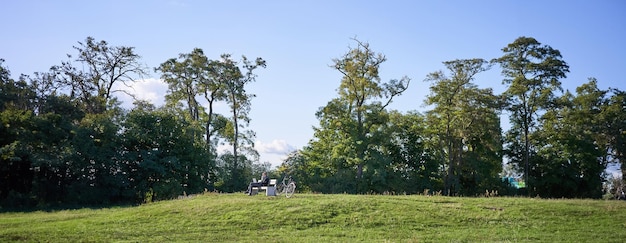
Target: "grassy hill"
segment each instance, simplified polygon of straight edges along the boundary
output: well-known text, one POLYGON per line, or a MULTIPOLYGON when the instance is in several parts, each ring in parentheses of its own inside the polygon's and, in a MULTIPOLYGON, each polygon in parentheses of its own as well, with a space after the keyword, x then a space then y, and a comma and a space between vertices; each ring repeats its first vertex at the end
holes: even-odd
POLYGON ((585 200, 555 200, 520 198, 465 198, 434 196, 335 195, 297 194, 292 198, 257 196, 246 196, 242 194, 205 194, 188 198, 147 204, 139 206, 96 209, 63 210, 50 212, 0 213, 0 242, 14 241, 85 242, 220 242, 229 241, 248 242, 255 241, 278 242, 349 242, 353 241, 386 242, 463 241, 480 242, 507 241, 582 242, 626 242, 626 201, 585 200))

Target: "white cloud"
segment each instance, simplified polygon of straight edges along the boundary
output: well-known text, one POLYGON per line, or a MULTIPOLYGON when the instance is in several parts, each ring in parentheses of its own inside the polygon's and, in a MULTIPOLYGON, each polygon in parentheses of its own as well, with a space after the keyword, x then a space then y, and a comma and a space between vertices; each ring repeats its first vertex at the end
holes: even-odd
POLYGON ((224 154, 230 151, 232 151, 232 145, 228 144, 219 144, 216 149, 218 154, 224 154))
POLYGON ((295 147, 289 144, 284 140, 280 139, 274 139, 273 141, 269 143, 265 143, 260 141, 256 141, 255 143, 255 147, 259 153, 264 154, 274 154, 285 155, 295 150, 296 150, 295 147))
MULTIPOLYGON (((150 101, 153 104, 158 107, 163 105, 165 100, 165 96, 168 86, 162 80, 153 78, 138 80, 133 83, 132 82, 130 87, 122 85, 123 84, 116 85, 116 89, 124 91, 134 95, 137 99, 150 101)), ((128 107, 132 107, 133 99, 127 95, 121 92, 115 93, 119 99, 123 102, 123 106, 128 107)))

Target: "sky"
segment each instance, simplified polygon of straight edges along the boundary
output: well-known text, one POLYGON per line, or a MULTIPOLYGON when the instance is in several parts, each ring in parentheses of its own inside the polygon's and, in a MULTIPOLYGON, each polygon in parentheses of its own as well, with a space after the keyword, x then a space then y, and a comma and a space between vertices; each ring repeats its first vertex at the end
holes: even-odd
MULTIPOLYGON (((564 89, 575 92, 575 88, 595 77, 601 89, 615 88, 626 90, 623 72, 626 68, 626 1, 538 0, 516 1, 425 1, 304 0, 300 1, 210 1, 174 0, 130 1, 120 0, 98 1, 69 0, 65 1, 23 0, 19 1, 3 1, 0 11, 1 32, 0 55, 13 78, 36 72, 43 72, 67 59, 66 54, 74 54, 73 46, 89 37, 106 41, 112 46, 132 46, 141 57, 140 61, 150 68, 150 74, 134 84, 130 91, 161 106, 167 89, 153 69, 168 59, 201 47, 208 59, 217 59, 226 52, 237 59, 243 55, 251 59, 261 57, 267 61, 267 68, 256 70, 257 80, 248 86, 247 91, 256 95, 252 102, 250 130, 256 132, 255 148, 261 153, 260 161, 279 165, 289 152, 306 146, 313 137, 313 127, 319 125, 314 113, 336 96, 342 75, 329 66, 356 44, 353 38, 368 43, 373 51, 384 54, 388 60, 381 65, 380 75, 383 82, 407 76, 412 80, 408 90, 388 107, 400 111, 426 111, 423 102, 428 92, 429 83, 424 82, 426 74, 444 69, 442 62, 456 59, 475 58, 493 59, 502 55, 501 49, 521 36, 531 37, 560 51, 571 70, 567 78, 561 80, 564 89)), ((474 81, 480 88, 491 88, 498 94, 504 91, 499 67, 477 75, 474 81)), ((119 97, 128 108, 133 102, 127 97, 119 97)))

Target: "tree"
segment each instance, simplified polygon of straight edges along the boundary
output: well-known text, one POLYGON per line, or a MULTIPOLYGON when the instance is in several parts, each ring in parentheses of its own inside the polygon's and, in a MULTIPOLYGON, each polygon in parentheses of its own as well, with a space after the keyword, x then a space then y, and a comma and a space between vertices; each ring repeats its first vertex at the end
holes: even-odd
MULTIPOLYGON (((161 72, 161 77, 168 85, 168 93, 166 97, 168 107, 175 109, 183 102, 186 106, 186 112, 182 112, 192 125, 201 126, 200 124, 204 124, 204 132, 205 148, 209 154, 207 164, 214 166, 216 163, 217 153, 216 149, 219 139, 215 135, 225 135, 225 127, 227 126, 228 120, 222 115, 215 113, 214 108, 216 102, 226 101, 225 88, 225 82, 224 67, 220 62, 209 60, 200 48, 194 48, 191 53, 179 55, 178 59, 172 58, 163 63, 155 70, 161 72), (202 96, 207 100, 208 115, 204 108, 197 100, 198 96, 202 96)), ((201 140, 200 134, 194 134, 194 140, 201 140)))
POLYGON ((27 110, 32 109, 34 105, 32 101, 36 98, 35 93, 30 85, 26 81, 26 76, 22 76, 17 80, 11 79, 9 69, 3 66, 4 59, 0 59, 0 112, 6 109, 13 108, 23 110, 27 110))
POLYGON ((124 149, 123 164, 122 171, 129 173, 128 183, 132 191, 136 193, 140 201, 147 201, 169 199, 186 193, 190 194, 202 192, 206 188, 210 188, 209 173, 212 168, 205 161, 206 153, 203 144, 197 142, 192 138, 196 132, 194 127, 190 125, 188 121, 163 110, 152 111, 132 110, 125 121, 122 145, 124 149))
POLYGON ((363 171, 364 160, 367 144, 366 137, 371 127, 378 124, 376 121, 366 121, 368 113, 376 116, 376 113, 381 112, 392 102, 393 98, 403 93, 408 87, 410 80, 407 76, 399 80, 391 80, 387 83, 380 83, 379 68, 382 63, 386 61, 386 57, 382 54, 373 52, 369 47, 369 43, 364 43, 354 39, 357 43, 357 48, 351 48, 348 53, 339 58, 333 60, 334 64, 332 67, 343 75, 340 85, 338 89, 340 99, 347 104, 346 117, 350 117, 354 122, 353 140, 356 151, 356 155, 353 162, 357 168, 357 178, 361 178, 363 171), (384 100, 378 102, 377 98, 383 98, 384 100))
MULTIPOLYGON (((7 200, 10 207, 13 202, 20 206, 65 202, 74 178, 82 178, 74 175, 84 169, 73 163, 75 158, 86 151, 76 151, 73 141, 79 136, 76 132, 84 115, 75 102, 65 95, 58 96, 53 94, 45 95, 37 91, 37 81, 27 86, 24 75, 17 83, 13 82, 4 83, 3 88, 5 97, 10 97, 5 104, 6 109, 0 112, 0 119, 3 125, 0 129, 0 148, 1 154, 0 165, 0 184, 8 187, 0 188, 0 200, 7 200)), ((81 200, 75 200, 74 203, 86 203, 81 200)))
POLYGON ((403 93, 408 87, 410 81, 408 77, 383 83, 380 79, 379 72, 380 65, 386 60, 385 56, 370 49, 369 44, 354 39, 357 44, 357 48, 352 48, 341 57, 333 60, 334 64, 330 67, 342 73, 342 79, 338 89, 339 97, 332 100, 318 111, 316 115, 320 121, 320 127, 315 129, 315 136, 317 140, 310 143, 310 150, 303 153, 311 163, 325 164, 331 167, 324 168, 326 174, 336 179, 339 184, 347 188, 342 192, 367 192, 371 184, 364 180, 367 166, 371 169, 368 176, 380 175, 381 170, 389 158, 382 156, 382 142, 389 138, 384 137, 384 128, 388 119, 386 108, 392 102, 393 98, 403 93), (355 185, 350 187, 353 183, 351 178, 356 178, 355 185))
MULTIPOLYGON (((439 144, 434 146, 442 150, 438 154, 445 158, 447 171, 445 178, 445 194, 450 195, 455 195, 462 192, 466 194, 476 193, 480 184, 497 177, 499 171, 498 166, 501 162, 500 154, 501 146, 499 120, 497 114, 499 107, 498 100, 492 93, 491 89, 478 89, 476 85, 472 83, 475 75, 491 68, 484 59, 464 59, 444 62, 452 76, 448 77, 441 71, 429 74, 426 80, 433 82, 430 88, 431 92, 425 103, 434 106, 433 110, 429 111, 427 117, 432 131, 435 135, 439 144)), ((486 183, 482 187, 492 183, 486 183)))
MULTIPOLYGON (((274 176, 279 179, 278 183, 281 183, 280 179, 290 176, 298 183, 298 191, 312 191, 312 187, 318 184, 314 182, 320 182, 315 179, 316 175, 309 163, 307 163, 305 158, 302 153, 302 149, 289 153, 282 163, 276 170, 274 176)), ((320 191, 318 186, 316 191, 320 191)))
MULTIPOLYGON (((243 181, 242 173, 238 173, 243 167, 239 167, 239 162, 247 159, 240 158, 241 148, 253 144, 254 133, 250 131, 240 131, 247 126, 250 120, 248 114, 250 110, 250 99, 255 96, 246 92, 245 85, 256 80, 255 69, 266 66, 265 61, 260 58, 250 62, 244 55, 241 62, 246 73, 242 73, 238 63, 227 54, 222 55, 219 61, 209 60, 200 48, 195 48, 190 54, 180 54, 178 59, 172 58, 163 63, 155 70, 162 73, 161 77, 168 83, 169 92, 166 97, 168 107, 175 108, 182 103, 186 105, 186 116, 192 124, 204 123, 206 148, 211 154, 211 160, 229 160, 229 165, 232 170, 227 173, 221 172, 221 176, 230 175, 228 180, 237 181, 243 181), (223 138, 229 143, 233 145, 232 156, 225 156, 220 159, 214 156, 219 137, 223 138), (215 113, 214 108, 215 102, 226 102, 230 107, 231 118, 215 113), (208 115, 198 101, 198 96, 203 96, 208 104, 208 115)), ((253 149, 247 149, 253 155, 257 154, 253 149)), ((220 185, 226 185, 222 181, 220 185)))
POLYGON ((541 162, 534 165, 529 172, 533 175, 537 195, 544 197, 571 197, 600 198, 602 194, 603 173, 607 165, 606 153, 607 143, 607 137, 605 131, 605 122, 602 112, 607 104, 605 96, 607 91, 598 90, 595 79, 591 79, 589 83, 578 86, 576 96, 568 92, 555 101, 559 108, 547 111, 541 118, 539 132, 533 134, 533 140, 538 141, 536 145, 538 158, 541 162))
MULTIPOLYGON (((204 135, 205 146, 208 156, 204 158, 208 167, 215 167, 217 155, 216 147, 218 143, 215 134, 223 134, 227 121, 222 115, 215 114, 214 109, 215 103, 221 101, 225 100, 224 89, 224 83, 220 75, 216 62, 208 59, 200 48, 195 48, 189 53, 180 53, 178 59, 171 58, 160 65, 155 71, 161 72, 161 77, 168 85, 168 93, 166 96, 167 105, 171 110, 176 110, 180 104, 185 104, 186 108, 182 112, 184 118, 193 126, 201 127, 204 123, 204 135), (202 94, 208 103, 208 113, 207 115, 204 108, 197 99, 202 94)), ((203 136, 194 133, 190 142, 201 141, 203 136)), ((213 170, 210 170, 210 177, 215 177, 213 170)), ((215 178, 211 178, 211 182, 215 182, 215 178)))
MULTIPOLYGON (((508 153, 512 162, 523 164, 526 180, 529 184, 530 158, 533 144, 530 139, 531 134, 537 126, 536 120, 538 115, 544 110, 550 107, 556 91, 561 91, 560 78, 565 78, 570 67, 562 59, 560 52, 547 45, 543 45, 532 37, 520 37, 502 49, 505 55, 491 61, 500 64, 504 78, 503 83, 509 85, 503 95, 508 101, 507 109, 511 112, 510 119, 513 130, 509 133, 520 135, 514 138, 510 136, 506 137, 523 141, 521 145, 521 154, 508 153)), ((516 148, 510 147, 516 143, 509 140, 509 151, 514 152, 516 148)))
POLYGON ((307 182, 310 186, 312 190, 325 193, 357 193, 357 185, 355 184, 356 172, 351 164, 349 164, 349 160, 355 156, 355 149, 350 137, 353 124, 351 122, 346 113, 348 105, 340 99, 334 99, 324 107, 319 110, 316 114, 319 120, 319 127, 314 127, 314 137, 302 151, 302 155, 307 163, 308 170, 310 175, 307 182))
POLYGON ((440 170, 441 164, 433 156, 433 148, 428 148, 428 141, 426 117, 420 113, 410 112, 406 114, 402 114, 398 112, 391 112, 389 121, 391 125, 389 127, 390 132, 388 149, 392 159, 387 169, 388 175, 389 190, 393 192, 420 193, 427 191, 439 191, 443 190, 443 176, 440 170))
MULTIPOLYGON (((0 58, 0 81, 3 83, 7 82, 10 78, 10 71, 7 69, 9 68, 4 67, 3 64, 5 60, 0 58)), ((4 93, 3 91, 2 93, 4 93)))
MULTIPOLYGON (((622 175, 626 174, 626 92, 618 89, 610 89, 611 96, 607 99, 608 103, 607 104, 602 112, 603 120, 605 123, 603 127, 605 127, 604 134, 606 135, 608 146, 606 149, 607 161, 610 163, 620 163, 621 167, 622 175)), ((622 176, 623 184, 626 184, 626 177, 622 176)))
POLYGON ((32 161, 29 155, 32 150, 30 144, 33 139, 32 135, 35 125, 33 120, 35 115, 31 108, 34 96, 31 87, 22 79, 16 81, 11 78, 9 69, 3 66, 4 59, 0 59, 0 125, 0 168, 0 205, 12 207, 29 206, 35 203, 31 200, 32 182, 34 175, 32 168, 32 161))
POLYGON ((221 59, 217 70, 218 78, 223 81, 224 92, 226 101, 229 105, 231 114, 230 121, 232 123, 226 125, 227 140, 233 147, 232 156, 229 156, 230 160, 230 180, 243 186, 242 182, 245 182, 242 172, 244 166, 240 166, 240 162, 244 162, 239 154, 243 151, 253 156, 258 157, 258 155, 252 147, 247 147, 253 145, 254 133, 251 131, 241 131, 249 125, 250 119, 249 114, 251 107, 251 99, 255 96, 246 92, 246 85, 254 81, 257 76, 254 72, 259 67, 266 68, 266 62, 260 57, 253 61, 249 60, 244 56, 242 56, 241 64, 245 73, 241 71, 238 63, 232 59, 230 55, 224 54, 221 59))
POLYGON ((227 73, 229 69, 228 65, 223 65, 226 63, 218 61, 208 61, 208 78, 200 80, 198 84, 198 90, 204 97, 208 104, 208 112, 206 124, 206 129, 207 149, 216 149, 217 141, 212 142, 212 138, 216 135, 225 135, 225 128, 228 123, 228 119, 223 115, 215 113, 214 108, 214 104, 217 102, 226 100, 226 80, 228 77, 227 73))
MULTIPOLYGON (((73 47, 78 52, 76 59, 65 62, 58 66, 52 66, 51 72, 59 76, 60 82, 70 88, 71 92, 71 98, 75 97, 81 99, 88 113, 103 113, 115 98, 111 95, 115 92, 125 92, 122 90, 115 90, 116 85, 124 85, 130 87, 131 83, 141 76, 146 74, 145 67, 139 62, 140 56, 134 52, 134 47, 116 46, 110 46, 105 40, 97 41, 92 37, 87 37, 85 41, 73 47), (81 64, 81 68, 75 67, 75 62, 81 64)), ((72 56, 68 54, 70 60, 72 56)))
POLYGON ((202 108, 196 98, 199 93, 199 84, 208 78, 208 60, 204 55, 201 49, 195 48, 191 53, 187 54, 180 53, 178 59, 172 58, 161 64, 155 71, 161 72, 161 77, 168 86, 168 93, 166 97, 167 106, 176 107, 181 101, 186 105, 187 119, 193 122, 199 121, 202 108))
POLYGON ((65 156, 68 163, 61 161, 60 165, 68 167, 66 178, 62 178, 65 184, 63 198, 60 199, 67 203, 72 203, 92 205, 124 202, 129 197, 125 195, 127 177, 121 172, 119 163, 121 154, 120 145, 120 125, 110 111, 100 114, 86 114, 72 131, 73 135, 69 137, 70 146, 65 147, 72 153, 65 156))

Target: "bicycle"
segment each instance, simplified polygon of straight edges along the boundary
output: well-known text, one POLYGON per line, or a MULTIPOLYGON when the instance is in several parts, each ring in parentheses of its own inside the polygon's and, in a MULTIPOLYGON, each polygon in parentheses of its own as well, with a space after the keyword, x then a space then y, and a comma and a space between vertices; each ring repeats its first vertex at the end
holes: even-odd
POLYGON ((281 194, 285 194, 286 197, 289 198, 295 193, 296 185, 291 176, 287 176, 289 177, 284 177, 281 183, 277 185, 277 188, 276 193, 278 197, 281 194))

